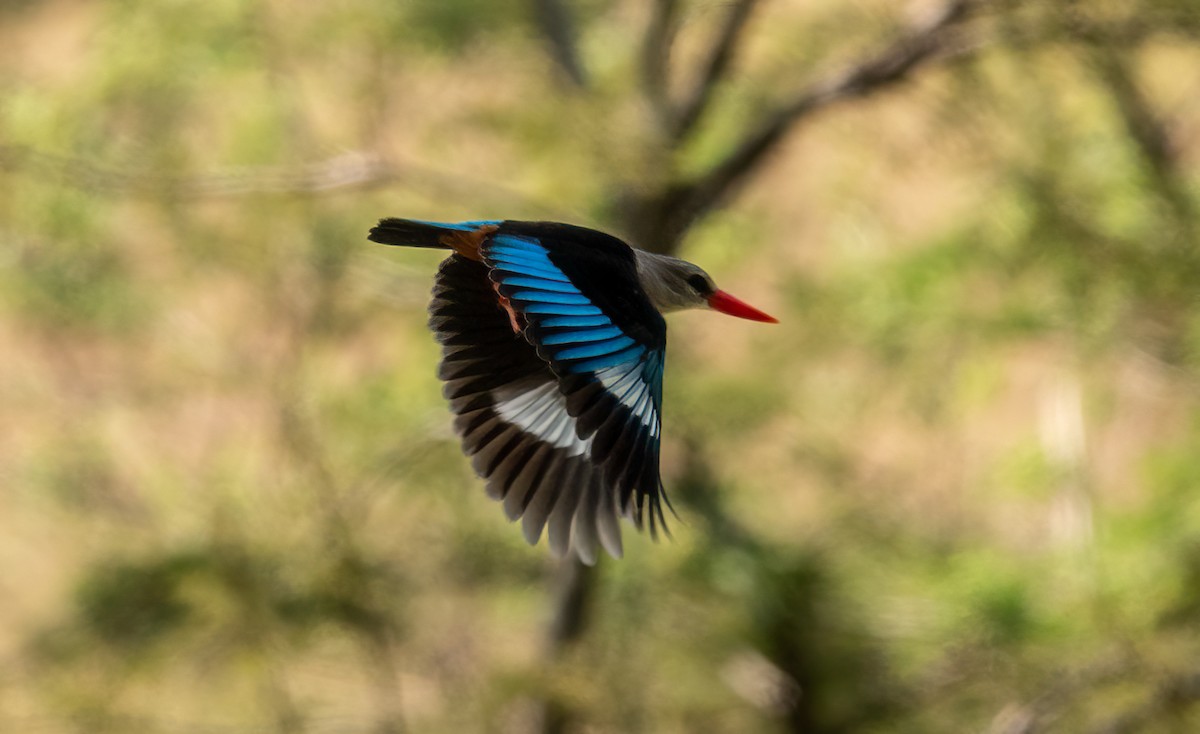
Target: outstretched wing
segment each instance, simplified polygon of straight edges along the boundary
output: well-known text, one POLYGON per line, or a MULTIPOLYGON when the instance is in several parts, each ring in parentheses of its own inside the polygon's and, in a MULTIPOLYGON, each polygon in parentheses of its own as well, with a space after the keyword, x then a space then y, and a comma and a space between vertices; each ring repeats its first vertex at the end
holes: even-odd
POLYGON ((384 218, 369 234, 369 239, 386 244, 454 250, 440 268, 431 305, 430 324, 444 348, 440 372, 464 448, 494 498, 501 499, 510 519, 522 518, 526 539, 535 544, 546 528, 552 550, 561 555, 572 547, 584 562, 594 563, 598 544, 618 558, 622 553, 618 514, 629 516, 640 529, 647 513, 652 535, 665 526, 661 503, 665 500, 659 477, 659 446, 665 323, 640 287, 634 253, 624 242, 594 230, 559 223, 502 221, 446 223, 384 218))
POLYGON ((589 460, 602 470, 606 490, 614 494, 619 510, 641 528, 647 513, 652 534, 665 527, 659 466, 665 323, 639 286, 633 253, 623 242, 591 230, 533 223, 506 222, 482 244, 481 254, 499 291, 525 320, 525 336, 557 375, 567 413, 575 419, 575 436, 586 443, 589 460))
POLYGON ((444 349, 439 375, 444 382, 444 392, 456 416, 455 427, 477 473, 486 478, 489 496, 502 501, 509 519, 521 518, 526 539, 534 545, 546 529, 552 551, 561 556, 571 547, 584 562, 595 563, 598 543, 616 558, 622 554, 616 493, 609 491, 602 467, 592 462, 592 440, 580 437, 555 373, 524 336, 514 332, 485 264, 456 255, 445 260, 439 269, 430 310, 430 325, 444 349))

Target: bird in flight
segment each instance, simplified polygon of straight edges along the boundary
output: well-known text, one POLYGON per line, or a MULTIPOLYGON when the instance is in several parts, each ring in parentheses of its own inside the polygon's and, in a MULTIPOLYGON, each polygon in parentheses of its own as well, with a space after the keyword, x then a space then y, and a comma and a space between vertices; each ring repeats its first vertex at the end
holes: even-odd
POLYGON ((545 529, 552 552, 559 557, 572 550, 585 564, 595 564, 598 546, 617 559, 623 554, 618 515, 641 529, 648 524, 652 537, 666 528, 662 505, 666 498, 659 471, 663 375, 666 326, 662 313, 691 308, 707 308, 746 319, 773 323, 777 320, 721 290, 701 268, 684 260, 635 249, 611 235, 570 224, 506 220, 444 223, 388 218, 370 230, 369 240, 382 244, 450 250, 437 273, 430 306, 430 326, 443 348, 439 374, 464 449, 493 499, 500 500, 510 521, 520 518, 526 540, 535 545, 545 529))

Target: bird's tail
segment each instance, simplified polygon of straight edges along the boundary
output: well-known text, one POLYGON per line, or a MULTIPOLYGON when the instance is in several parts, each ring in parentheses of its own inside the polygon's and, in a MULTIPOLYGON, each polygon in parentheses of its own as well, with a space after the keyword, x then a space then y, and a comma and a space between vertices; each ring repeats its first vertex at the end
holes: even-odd
POLYGON ((424 248, 451 249, 456 237, 461 237, 463 233, 474 233, 485 227, 498 225, 499 221, 474 221, 455 223, 445 223, 395 218, 385 218, 369 231, 368 239, 377 243, 392 245, 424 248))

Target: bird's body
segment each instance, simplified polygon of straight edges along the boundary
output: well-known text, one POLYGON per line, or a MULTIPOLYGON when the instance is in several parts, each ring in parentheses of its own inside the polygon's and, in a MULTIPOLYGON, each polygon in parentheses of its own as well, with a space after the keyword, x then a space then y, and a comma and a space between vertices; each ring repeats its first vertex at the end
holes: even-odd
POLYGON ((686 261, 636 250, 611 235, 577 226, 546 222, 492 221, 444 223, 386 218, 370 231, 370 240, 386 244, 453 250, 439 269, 430 307, 430 326, 444 349, 439 373, 465 450, 492 497, 501 501, 510 520, 521 518, 526 539, 535 544, 545 528, 552 550, 560 556, 572 548, 583 562, 595 563, 598 545, 617 558, 623 553, 617 516, 629 518, 640 530, 647 523, 652 534, 665 527, 662 503, 666 500, 659 473, 663 373, 666 327, 662 312, 706 306, 737 316, 766 321, 773 319, 715 288, 707 274, 686 261))

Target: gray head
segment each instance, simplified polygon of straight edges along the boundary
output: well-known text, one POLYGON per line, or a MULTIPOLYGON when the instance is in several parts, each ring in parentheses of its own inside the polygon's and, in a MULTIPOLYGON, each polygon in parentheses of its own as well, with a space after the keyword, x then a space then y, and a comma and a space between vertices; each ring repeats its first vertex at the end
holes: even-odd
POLYGON ((712 278, 701 268, 689 262, 673 257, 651 253, 635 249, 640 283, 655 307, 663 313, 686 309, 709 308, 731 315, 752 320, 776 323, 777 320, 717 288, 712 278))

